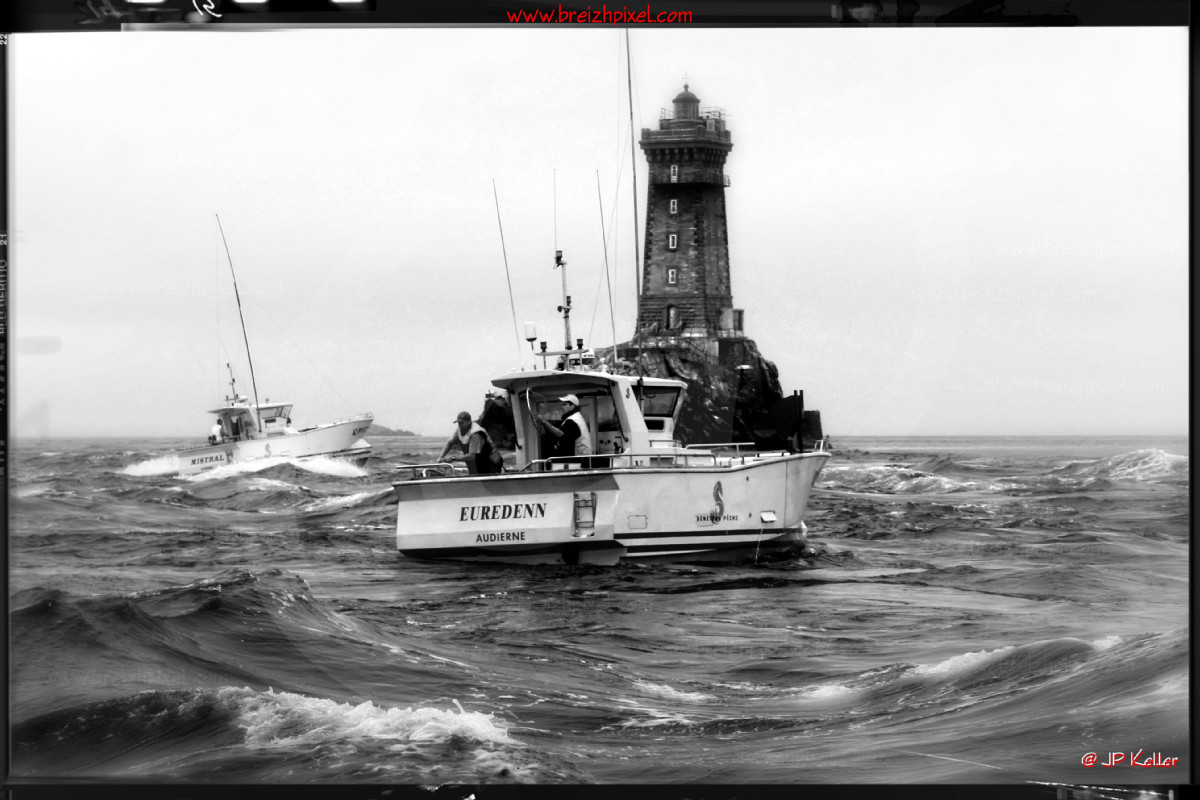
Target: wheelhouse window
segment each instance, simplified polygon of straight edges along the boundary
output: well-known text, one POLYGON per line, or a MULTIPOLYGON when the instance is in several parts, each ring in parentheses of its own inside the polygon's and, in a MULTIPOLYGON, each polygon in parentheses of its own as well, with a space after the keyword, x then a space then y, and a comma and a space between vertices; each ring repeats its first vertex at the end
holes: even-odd
POLYGON ((673 184, 678 181, 679 173, 679 166, 676 164, 672 164, 670 167, 670 180, 673 184))
POLYGON ((676 285, 677 281, 677 270, 673 268, 667 270, 667 283, 670 285, 676 285))
POLYGON ((677 250, 677 246, 678 240, 677 234, 668 234, 668 249, 672 251, 677 250))
POLYGON ((678 199, 671 199, 669 202, 669 213, 673 215, 678 213, 678 199))
POLYGON ((674 413, 675 407, 680 397, 681 389, 677 387, 644 387, 641 396, 641 406, 643 414, 648 416, 671 417, 674 413))

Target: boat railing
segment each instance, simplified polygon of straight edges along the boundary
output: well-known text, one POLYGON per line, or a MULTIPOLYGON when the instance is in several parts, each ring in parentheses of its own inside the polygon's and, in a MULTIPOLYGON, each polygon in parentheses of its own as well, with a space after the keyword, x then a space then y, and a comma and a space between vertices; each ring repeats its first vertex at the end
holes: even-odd
POLYGON ((444 462, 435 462, 424 464, 400 464, 394 466, 393 478, 396 482, 418 480, 433 478, 450 478, 468 474, 466 467, 457 467, 453 464, 444 462))
POLYGON ((687 445, 685 449, 724 450, 732 449, 736 455, 742 455, 743 448, 755 452, 758 450, 753 442, 731 442, 729 443, 718 443, 696 444, 687 445))
MULTIPOLYGON (((743 448, 752 453, 760 452, 753 442, 735 442, 731 443, 720 443, 687 445, 687 449, 695 448, 708 450, 729 449, 733 449, 736 455, 742 455, 743 448)), ((832 448, 828 440, 824 439, 814 441, 811 449, 803 452, 830 452, 832 448)))
POLYGON ((373 420, 374 416, 370 411, 348 417, 344 417, 321 422, 316 425, 301 429, 297 432, 302 432, 324 428, 351 422, 360 421, 368 417, 373 420))
POLYGON ((717 455, 710 453, 689 453, 685 452, 663 453, 646 452, 642 453, 602 454, 596 455, 565 457, 553 457, 534 461, 522 468, 521 472, 538 472, 572 470, 651 469, 725 466, 728 459, 720 459, 717 455))

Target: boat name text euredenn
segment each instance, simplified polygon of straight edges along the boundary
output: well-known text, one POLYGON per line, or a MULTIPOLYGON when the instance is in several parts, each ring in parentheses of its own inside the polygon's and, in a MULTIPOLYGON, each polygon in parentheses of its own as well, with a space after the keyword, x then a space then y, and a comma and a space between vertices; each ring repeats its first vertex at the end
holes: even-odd
POLYGON ((460 521, 500 520, 509 519, 544 518, 546 513, 546 503, 519 503, 517 504, 498 504, 487 506, 467 506, 461 507, 460 521))

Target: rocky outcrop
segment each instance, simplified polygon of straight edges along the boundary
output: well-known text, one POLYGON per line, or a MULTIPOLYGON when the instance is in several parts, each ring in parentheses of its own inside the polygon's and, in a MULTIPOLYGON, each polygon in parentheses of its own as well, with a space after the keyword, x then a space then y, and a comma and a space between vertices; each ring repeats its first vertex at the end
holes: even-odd
POLYGON ((367 435, 378 436, 416 436, 419 434, 403 429, 390 429, 376 423, 372 423, 367 435))
POLYGON ((686 443, 754 442, 760 448, 800 449, 806 442, 808 446, 822 437, 819 412, 804 410, 802 392, 783 393, 775 364, 763 357, 752 339, 737 339, 716 363, 705 355, 707 347, 639 349, 631 342, 617 348, 622 357, 609 367, 615 372, 671 378, 684 381, 688 387, 676 432, 679 439, 686 443))

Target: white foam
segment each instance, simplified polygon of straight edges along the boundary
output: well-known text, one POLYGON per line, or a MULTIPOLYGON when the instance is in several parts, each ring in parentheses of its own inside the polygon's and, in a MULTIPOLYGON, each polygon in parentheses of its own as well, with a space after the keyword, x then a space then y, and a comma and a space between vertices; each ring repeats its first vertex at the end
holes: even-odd
POLYGON ((251 491, 291 491, 297 488, 295 485, 279 480, 267 478, 255 478, 244 487, 251 491))
POLYGON ((712 695, 696 692, 687 692, 678 690, 668 685, 652 683, 641 679, 634 681, 634 685, 644 692, 677 701, 699 703, 710 702, 716 699, 712 695))
POLYGON ((1190 462, 1187 456, 1169 454, 1161 450, 1152 449, 1136 451, 1118 456, 1108 460, 1106 464, 1110 476, 1118 479, 1141 480, 1174 477, 1187 472, 1190 462))
POLYGON ((282 465, 289 465, 305 471, 339 477, 363 477, 367 475, 367 471, 345 460, 327 457, 318 457, 303 459, 289 457, 273 456, 249 461, 223 465, 191 476, 186 476, 186 480, 194 482, 203 482, 222 479, 241 474, 252 474, 282 465))
POLYGON ((822 473, 822 480, 817 484, 820 488, 892 494, 950 493, 979 488, 978 482, 963 481, 893 465, 826 467, 822 473))
POLYGON ((343 459, 322 456, 291 462, 297 467, 307 471, 339 477, 364 477, 370 474, 367 470, 343 459))
POLYGON ((964 673, 977 668, 985 664, 998 660, 1012 652, 1015 648, 1011 645, 991 651, 983 651, 971 652, 952 657, 938 663, 929 665, 919 665, 913 669, 913 673, 919 675, 947 675, 964 673))
POLYGON ((12 497, 17 498, 26 498, 44 495, 51 491, 51 486, 47 484, 38 484, 17 488, 11 492, 12 497))
POLYGON ((169 454, 126 466, 119 472, 123 474, 142 477, 170 474, 180 471, 178 457, 174 454, 169 454))
POLYGON ((464 711, 460 704, 457 711, 423 707, 403 709, 377 706, 369 701, 356 705, 269 689, 266 693, 254 693, 241 699, 239 724, 246 729, 246 743, 253 746, 334 744, 370 740, 391 740, 399 742, 441 741, 456 737, 484 743, 513 744, 504 726, 498 723, 491 714, 464 711))
POLYGON ((1168 453, 1158 449, 1145 449, 1120 454, 1094 462, 1074 462, 1055 471, 1060 474, 1134 481, 1150 481, 1160 479, 1187 477, 1191 460, 1186 456, 1168 453))
POLYGON ((1117 635, 1110 635, 1091 642, 1092 646, 1095 650, 1103 652, 1121 643, 1122 641, 1121 637, 1117 635))
POLYGON ((681 725, 688 726, 695 724, 695 720, 681 714, 664 712, 651 709, 639 709, 650 715, 650 719, 628 719, 621 722, 619 726, 627 728, 650 728, 666 726, 677 726, 681 725))
POLYGON ((838 699, 854 694, 856 690, 842 684, 836 683, 830 683, 806 688, 800 691, 800 695, 805 699, 825 700, 838 699))
POLYGON ((301 511, 308 513, 357 506, 391 491, 391 489, 358 493, 347 496, 334 496, 318 500, 305 506, 301 511))
POLYGON ((245 474, 253 474, 278 465, 290 463, 292 459, 281 457, 271 457, 245 462, 226 464, 189 476, 183 476, 186 481, 198 483, 224 479, 233 476, 245 474))

